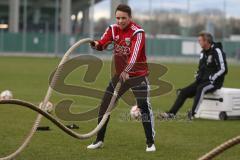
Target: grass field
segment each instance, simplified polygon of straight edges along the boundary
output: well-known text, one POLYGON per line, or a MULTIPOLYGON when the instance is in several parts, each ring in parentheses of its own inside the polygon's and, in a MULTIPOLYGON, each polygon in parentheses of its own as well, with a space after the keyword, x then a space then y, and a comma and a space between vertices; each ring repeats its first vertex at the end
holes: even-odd
MULTIPOLYGON (((239 134, 240 132, 240 121, 223 121, 195 120, 191 122, 184 120, 163 121, 156 120, 155 124, 156 134, 156 143, 157 151, 154 153, 145 153, 145 140, 143 130, 141 123, 134 121, 125 121, 120 117, 124 114, 129 112, 130 107, 121 100, 116 110, 114 110, 107 132, 104 149, 89 151, 85 147, 92 142, 94 138, 88 140, 82 141, 77 140, 65 134, 46 119, 42 121, 41 125, 49 125, 52 130, 44 132, 37 132, 33 138, 30 144, 17 159, 22 160, 30 160, 32 159, 43 160, 110 160, 114 159, 135 160, 151 160, 155 159, 162 160, 195 160, 200 156, 222 142, 239 134)), ((13 92, 14 98, 21 99, 37 104, 42 100, 46 92, 48 85, 48 79, 50 74, 58 63, 60 59, 54 58, 7 57, 0 57, 0 90, 10 89, 13 92)), ((19 107, 7 105, 0 105, 0 157, 9 154, 19 146, 31 127, 37 114, 27 109, 19 107)), ((152 107, 155 112, 167 110, 172 104, 175 97, 175 89, 181 87, 186 85, 193 81, 193 75, 197 65, 195 64, 165 63, 164 65, 170 70, 162 77, 174 85, 174 89, 169 94, 151 99, 152 107)), ((68 98, 76 100, 72 109, 77 112, 87 110, 96 106, 101 100, 77 96, 71 96, 55 93, 51 101, 55 103, 62 98, 68 98)), ((110 75, 110 62, 105 62, 104 67, 94 83, 84 85, 95 87, 98 89, 104 90, 108 83, 110 75)), ((229 71, 225 83, 226 87, 240 88, 240 70, 238 65, 229 65, 229 71)), ((236 146, 215 159, 220 160, 239 160, 240 156, 240 146, 236 146)), ((71 73, 66 82, 78 85, 81 83, 86 68, 82 67, 71 73)), ((85 133, 91 130, 96 125, 96 120, 85 122, 73 122, 78 124, 80 128, 77 132, 85 133)), ((184 115, 191 105, 192 101, 188 100, 181 111, 184 115)), ((67 124, 72 122, 63 122, 67 124)))

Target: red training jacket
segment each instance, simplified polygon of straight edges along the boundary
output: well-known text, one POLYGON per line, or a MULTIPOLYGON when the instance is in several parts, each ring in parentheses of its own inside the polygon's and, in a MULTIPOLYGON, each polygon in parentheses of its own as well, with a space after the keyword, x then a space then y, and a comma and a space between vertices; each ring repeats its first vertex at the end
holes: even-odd
POLYGON ((117 24, 114 24, 108 27, 103 35, 99 41, 99 45, 97 46, 97 50, 102 50, 106 48, 108 44, 112 43, 113 41, 114 45, 114 50, 113 50, 116 73, 116 74, 120 74, 124 71, 128 72, 130 76, 144 76, 148 74, 148 68, 146 60, 145 47, 145 35, 144 31, 140 26, 133 22, 129 22, 131 23, 124 29, 123 30, 119 28, 117 24))

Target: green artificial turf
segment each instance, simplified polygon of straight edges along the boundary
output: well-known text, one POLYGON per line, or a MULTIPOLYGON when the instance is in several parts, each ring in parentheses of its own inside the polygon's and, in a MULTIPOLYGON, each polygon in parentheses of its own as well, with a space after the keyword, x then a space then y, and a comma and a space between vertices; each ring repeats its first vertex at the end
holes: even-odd
MULTIPOLYGON (((117 108, 113 111, 107 132, 104 149, 94 150, 87 150, 86 146, 94 140, 94 137, 88 140, 77 140, 67 135, 46 119, 41 122, 42 126, 50 126, 51 131, 37 131, 29 145, 16 159, 23 160, 29 160, 33 159, 42 160, 124 160, 187 160, 195 160, 206 152, 230 138, 239 135, 240 131, 240 122, 236 120, 226 121, 203 120, 197 119, 192 122, 187 121, 184 117, 186 112, 191 106, 193 100, 188 100, 180 111, 184 118, 170 121, 161 121, 155 118, 156 140, 157 151, 154 153, 145 153, 145 139, 143 129, 141 123, 131 120, 127 116, 131 106, 129 106, 121 100, 120 101, 117 108)), ((14 98, 21 99, 37 104, 42 101, 47 90, 50 73, 54 70, 60 59, 56 58, 10 57, 0 57, 0 91, 7 89, 12 91, 14 98)), ((5 156, 14 151, 21 143, 30 129, 34 121, 37 114, 27 109, 18 106, 10 105, 0 105, 0 157, 5 156)), ((198 64, 163 63, 169 70, 161 79, 170 82, 175 87, 171 92, 165 95, 151 98, 152 107, 155 114, 168 109, 172 104, 176 96, 175 91, 176 89, 187 85, 194 80, 193 76, 198 64)), ((81 67, 73 71, 66 79, 66 83, 76 85, 83 85, 103 91, 107 85, 110 78, 110 63, 106 60, 100 73, 97 77, 95 82, 88 83, 82 81, 87 67, 81 67)), ((51 100, 54 104, 58 103, 61 99, 70 99, 74 100, 72 111, 76 113, 83 112, 96 107, 100 103, 100 99, 86 97, 54 92, 51 100)), ((240 70, 238 65, 229 65, 229 73, 226 78, 225 87, 240 88, 240 70)), ((215 159, 219 160, 238 160, 240 157, 240 146, 236 146, 215 159)), ((96 127, 96 120, 81 122, 77 121, 73 122, 62 121, 63 123, 68 124, 74 123, 79 125, 80 129, 75 131, 81 133, 85 133, 96 127)))

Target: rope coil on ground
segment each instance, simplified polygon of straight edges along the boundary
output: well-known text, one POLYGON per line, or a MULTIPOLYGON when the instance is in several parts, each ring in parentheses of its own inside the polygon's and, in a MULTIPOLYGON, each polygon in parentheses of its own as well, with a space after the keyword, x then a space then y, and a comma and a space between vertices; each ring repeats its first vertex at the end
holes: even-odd
MULTIPOLYGON (((67 133, 72 136, 79 139, 84 139, 89 138, 97 133, 102 127, 105 123, 115 103, 115 101, 117 97, 117 95, 113 95, 113 96, 106 112, 103 116, 102 120, 101 121, 97 126, 97 127, 90 132, 86 134, 79 134, 65 127, 62 123, 58 121, 53 117, 44 111, 46 107, 46 105, 50 98, 52 94, 53 89, 52 89, 59 76, 62 69, 63 64, 68 60, 70 54, 78 47, 82 44, 91 42, 93 40, 89 38, 85 38, 85 39, 80 40, 73 45, 68 50, 64 55, 56 70, 44 99, 42 105, 38 107, 30 103, 19 100, 4 100, 0 101, 0 104, 14 104, 24 106, 29 108, 39 113, 31 129, 21 145, 20 146, 16 151, 7 156, 0 158, 0 160, 9 160, 13 159, 22 152, 29 143, 31 139, 36 131, 40 123, 43 116, 44 116, 50 120, 60 128, 67 133)), ((121 86, 121 82, 118 82, 117 86, 115 88, 115 92, 118 93, 118 91, 121 86)))

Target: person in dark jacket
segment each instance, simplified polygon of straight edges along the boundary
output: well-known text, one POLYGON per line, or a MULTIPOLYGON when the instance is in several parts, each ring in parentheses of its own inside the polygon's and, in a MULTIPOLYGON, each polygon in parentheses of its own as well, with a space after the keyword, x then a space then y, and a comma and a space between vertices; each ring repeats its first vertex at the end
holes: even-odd
POLYGON ((191 98, 194 97, 194 100, 191 111, 188 114, 189 119, 193 119, 197 111, 205 93, 213 92, 218 89, 222 87, 224 82, 224 78, 228 71, 226 59, 226 56, 223 50, 222 44, 220 43, 215 43, 213 40, 213 36, 209 33, 205 32, 201 32, 198 37, 198 39, 199 43, 202 48, 201 54, 200 55, 200 59, 197 73, 195 77, 195 81, 193 83, 188 86, 184 88, 179 90, 177 98, 175 102, 171 108, 168 112, 162 113, 161 112, 160 117, 165 118, 174 118, 181 107, 184 103, 187 98, 191 98))

